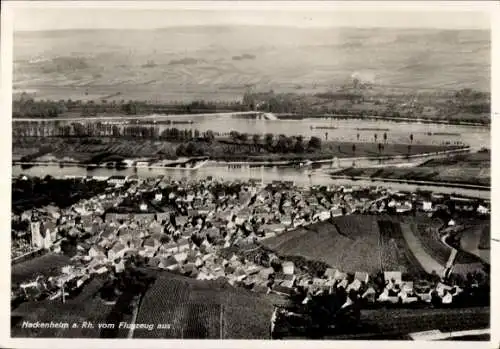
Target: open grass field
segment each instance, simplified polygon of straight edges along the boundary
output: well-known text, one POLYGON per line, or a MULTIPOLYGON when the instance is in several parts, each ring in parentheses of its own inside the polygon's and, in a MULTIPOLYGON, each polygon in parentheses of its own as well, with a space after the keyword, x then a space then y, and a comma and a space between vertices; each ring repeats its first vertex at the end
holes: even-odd
POLYGON ((269 338, 269 320, 273 310, 272 301, 265 296, 241 289, 236 289, 229 285, 216 281, 200 281, 165 272, 158 272, 158 278, 145 295, 138 314, 137 323, 170 324, 170 329, 150 331, 136 330, 134 334, 134 338, 174 338, 221 339, 243 339, 247 338, 260 339, 269 338))
POLYGON ((11 276, 12 284, 20 283, 25 281, 29 281, 33 279, 38 275, 52 276, 60 274, 62 267, 71 263, 69 257, 61 254, 50 253, 13 265, 11 271, 11 276))

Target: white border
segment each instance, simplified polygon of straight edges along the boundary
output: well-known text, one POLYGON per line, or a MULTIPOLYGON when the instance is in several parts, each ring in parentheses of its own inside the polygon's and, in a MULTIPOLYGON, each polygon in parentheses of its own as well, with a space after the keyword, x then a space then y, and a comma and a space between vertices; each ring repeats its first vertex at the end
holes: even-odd
MULTIPOLYGON (((422 347, 423 342, 355 341, 257 341, 169 340, 142 340, 30 339, 10 339, 10 248, 10 216, 11 128, 10 119, 11 115, 12 79, 12 30, 14 9, 28 6, 32 8, 97 7, 103 8, 150 9, 201 9, 206 10, 245 9, 273 10, 286 8, 290 11, 301 11, 305 9, 376 11, 380 9, 399 11, 424 10, 459 11, 482 10, 489 9, 491 15, 492 37, 498 40, 492 39, 492 114, 500 118, 500 101, 495 98, 500 92, 500 70, 497 65, 500 60, 500 5, 495 1, 424 1, 420 2, 412 1, 399 2, 389 1, 310 2, 296 1, 292 2, 274 1, 217 1, 179 2, 139 1, 135 2, 127 1, 74 1, 37 1, 33 2, 17 1, 2 1, 1 22, 1 90, 0 99, 1 117, 0 122, 5 133, 0 139, 1 145, 0 157, 2 164, 4 178, 0 182, 1 203, 0 257, 3 263, 0 294, 2 300, 0 304, 1 346, 12 348, 106 348, 114 347, 121 348, 136 348, 140 347, 163 348, 194 347, 217 348, 250 347, 267 348, 295 347, 300 348, 313 345, 316 349, 337 347, 362 348, 366 346, 383 348, 422 347)), ((488 348, 498 348, 500 341, 500 324, 493 311, 500 308, 500 300, 492 297, 492 343, 427 342, 424 346, 444 348, 463 348, 473 346, 488 348)), ((496 179, 500 169, 494 164, 492 168, 492 208, 496 212, 497 202, 497 194, 496 179)), ((500 239, 500 216, 492 214, 492 235, 500 239)), ((500 280, 495 280, 496 271, 492 270, 492 295, 499 289, 500 280)), ((498 243, 492 243, 492 266, 496 265, 499 257, 495 252, 498 248, 498 243)), ((500 138, 492 137, 493 159, 500 142, 500 138)), ((494 117, 492 131, 492 136, 499 123, 494 117)))

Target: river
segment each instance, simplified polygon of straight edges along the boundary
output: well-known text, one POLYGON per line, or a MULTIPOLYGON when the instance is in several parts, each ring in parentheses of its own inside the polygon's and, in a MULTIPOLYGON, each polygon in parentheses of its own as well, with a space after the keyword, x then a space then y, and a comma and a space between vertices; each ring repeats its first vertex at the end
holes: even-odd
POLYGON ((399 190, 414 191, 418 189, 431 191, 446 194, 458 194, 485 199, 490 199, 490 191, 439 186, 435 185, 419 185, 366 180, 333 179, 321 170, 311 170, 307 168, 274 167, 252 168, 246 167, 232 168, 218 164, 210 164, 196 170, 182 169, 171 169, 129 168, 122 170, 103 168, 88 170, 84 167, 68 166, 61 168, 57 165, 37 166, 27 169, 22 169, 17 165, 12 167, 12 176, 24 175, 42 177, 49 175, 56 177, 73 176, 99 176, 108 177, 114 175, 149 177, 164 176, 180 180, 187 179, 192 180, 201 179, 211 176, 215 178, 229 181, 254 179, 261 180, 266 183, 276 180, 281 181, 293 181, 298 186, 321 185, 341 185, 380 186, 399 190))
MULTIPOLYGON (((305 137, 317 136, 323 139, 350 142, 356 141, 365 142, 373 142, 376 133, 378 142, 382 142, 384 133, 387 134, 388 143, 410 143, 410 135, 413 135, 413 142, 417 144, 430 144, 439 145, 443 142, 461 142, 469 145, 473 148, 490 147, 490 127, 406 122, 398 122, 382 120, 336 119, 321 119, 315 118, 300 120, 277 120, 255 119, 244 116, 231 116, 227 114, 204 114, 202 115, 150 115, 144 116, 151 120, 194 121, 190 124, 158 125, 160 131, 169 127, 174 127, 180 129, 196 129, 202 132, 209 130, 222 134, 226 134, 233 130, 250 134, 263 134, 267 133, 291 135, 301 135, 305 137)), ((13 122, 21 121, 23 119, 17 119, 13 122)), ((85 122, 84 118, 79 122, 85 122)), ((94 119, 87 122, 95 122, 94 119)), ((71 121, 59 121, 62 123, 71 121)), ((117 116, 116 121, 121 119, 117 116)))

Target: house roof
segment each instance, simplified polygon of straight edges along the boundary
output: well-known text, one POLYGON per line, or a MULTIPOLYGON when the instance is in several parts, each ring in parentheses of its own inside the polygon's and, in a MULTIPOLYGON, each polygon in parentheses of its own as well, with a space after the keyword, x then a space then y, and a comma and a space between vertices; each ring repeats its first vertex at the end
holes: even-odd
POLYGON ((357 280, 364 282, 369 278, 369 274, 366 272, 355 272, 354 278, 357 280))
POLYGON ((114 252, 118 252, 126 248, 122 243, 118 242, 110 249, 114 252))

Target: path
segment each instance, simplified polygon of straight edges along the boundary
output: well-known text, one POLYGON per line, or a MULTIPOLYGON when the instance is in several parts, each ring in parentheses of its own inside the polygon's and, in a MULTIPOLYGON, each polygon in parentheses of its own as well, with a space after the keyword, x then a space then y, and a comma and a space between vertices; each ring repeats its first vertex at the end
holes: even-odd
POLYGON ((417 259, 425 271, 430 274, 434 271, 440 276, 444 275, 445 267, 440 264, 425 251, 419 239, 413 233, 411 225, 407 223, 401 223, 401 228, 402 234, 410 250, 417 259))

